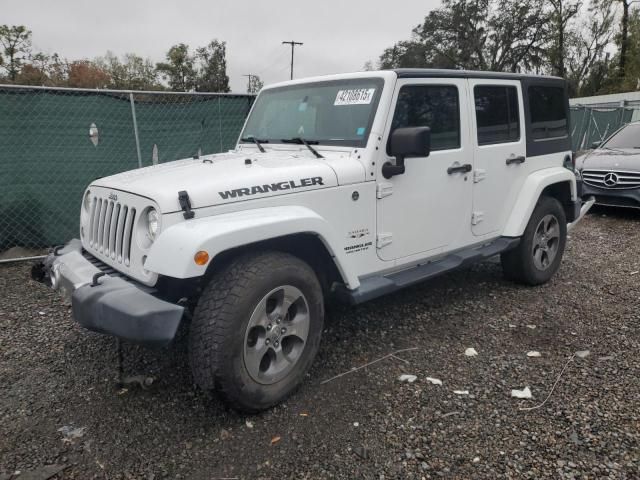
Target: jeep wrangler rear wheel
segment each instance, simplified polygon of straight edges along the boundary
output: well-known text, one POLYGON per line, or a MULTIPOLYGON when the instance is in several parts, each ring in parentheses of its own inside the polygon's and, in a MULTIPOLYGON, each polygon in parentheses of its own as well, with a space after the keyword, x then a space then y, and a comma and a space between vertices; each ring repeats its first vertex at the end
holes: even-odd
POLYGON ((205 289, 196 308, 190 334, 189 356, 194 379, 201 388, 216 391, 231 407, 244 411, 253 412, 268 408, 282 401, 300 384, 309 368, 318 349, 322 330, 324 313, 322 290, 313 270, 299 258, 281 252, 267 252, 238 258, 222 271, 215 275, 205 289))
POLYGON ((567 229, 565 212, 557 199, 550 197, 542 196, 538 202, 532 214, 520 243, 516 248, 502 254, 501 259, 504 275, 511 280, 530 285, 537 285, 547 282, 556 272, 560 265, 566 242, 567 229))

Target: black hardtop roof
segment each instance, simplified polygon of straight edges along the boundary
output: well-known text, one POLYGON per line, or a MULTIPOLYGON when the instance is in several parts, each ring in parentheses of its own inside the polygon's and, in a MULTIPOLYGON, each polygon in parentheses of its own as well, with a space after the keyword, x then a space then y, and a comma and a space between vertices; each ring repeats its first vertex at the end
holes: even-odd
POLYGON ((518 80, 539 80, 564 82, 564 79, 558 77, 528 74, 485 71, 476 71, 448 69, 412 68, 401 68, 393 70, 399 78, 476 78, 518 80))

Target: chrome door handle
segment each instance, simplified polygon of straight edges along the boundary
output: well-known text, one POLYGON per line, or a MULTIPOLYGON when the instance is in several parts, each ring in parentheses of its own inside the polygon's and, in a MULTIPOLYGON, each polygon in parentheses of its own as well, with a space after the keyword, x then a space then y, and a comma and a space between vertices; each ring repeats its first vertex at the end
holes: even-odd
POLYGON ((470 164, 465 164, 456 166, 451 166, 447 169, 447 173, 450 175, 456 173, 467 173, 471 171, 472 169, 472 165, 470 164))

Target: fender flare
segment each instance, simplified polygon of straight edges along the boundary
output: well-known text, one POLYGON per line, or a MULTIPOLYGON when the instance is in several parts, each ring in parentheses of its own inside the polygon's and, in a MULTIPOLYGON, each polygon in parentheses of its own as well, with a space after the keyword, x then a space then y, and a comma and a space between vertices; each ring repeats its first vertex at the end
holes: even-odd
POLYGON ((359 281, 344 252, 332 227, 325 219, 309 208, 298 206, 280 206, 228 213, 190 220, 173 225, 162 232, 152 246, 145 263, 145 269, 155 273, 181 279, 197 277, 204 275, 209 265, 216 260, 217 255, 227 250, 257 242, 302 233, 310 233, 318 236, 333 259, 347 287, 351 289, 359 287, 359 281), (202 250, 209 254, 210 261, 201 267, 194 262, 194 254, 202 250))
POLYGON ((574 202, 577 198, 576 180, 575 174, 569 170, 563 167, 556 167, 539 170, 530 174, 525 181, 519 193, 517 200, 512 209, 503 232, 503 236, 512 237, 519 237, 523 234, 535 207, 544 189, 551 185, 559 183, 569 182, 571 191, 571 198, 574 202))

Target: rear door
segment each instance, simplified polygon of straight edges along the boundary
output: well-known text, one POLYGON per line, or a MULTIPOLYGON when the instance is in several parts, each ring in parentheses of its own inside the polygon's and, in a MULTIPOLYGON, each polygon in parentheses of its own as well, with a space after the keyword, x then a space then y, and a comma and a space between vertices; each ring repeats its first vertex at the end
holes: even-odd
POLYGON ((526 152, 525 124, 521 85, 519 80, 470 79, 472 129, 475 165, 473 180, 473 209, 471 221, 473 235, 482 236, 500 233, 505 223, 528 171, 526 152))

